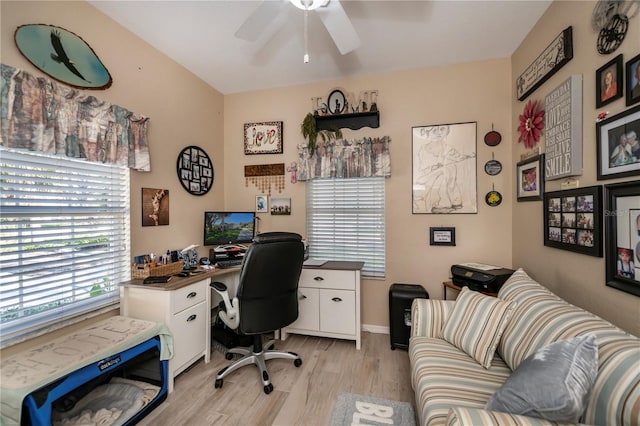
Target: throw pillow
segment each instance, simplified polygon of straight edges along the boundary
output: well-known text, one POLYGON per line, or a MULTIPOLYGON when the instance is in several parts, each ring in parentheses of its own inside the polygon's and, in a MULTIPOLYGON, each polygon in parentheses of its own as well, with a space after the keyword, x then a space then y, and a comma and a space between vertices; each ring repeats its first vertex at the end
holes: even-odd
POLYGON ((587 399, 596 377, 598 365, 598 348, 595 335, 586 335, 556 342, 540 349, 523 361, 502 386, 488 401, 485 409, 490 410, 530 416, 556 422, 577 423, 583 413, 587 399))
POLYGON ((485 368, 489 368, 499 341, 515 306, 515 302, 509 302, 493 297, 487 296, 464 287, 456 300, 453 310, 443 327, 442 336, 445 340, 470 356, 485 368))

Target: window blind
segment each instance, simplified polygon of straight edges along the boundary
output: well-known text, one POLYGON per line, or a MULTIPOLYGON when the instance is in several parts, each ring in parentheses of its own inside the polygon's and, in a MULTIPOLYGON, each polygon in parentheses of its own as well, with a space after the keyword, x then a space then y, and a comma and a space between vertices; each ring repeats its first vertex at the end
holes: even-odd
POLYGON ((385 278, 385 177, 370 177, 368 178, 331 179, 316 179, 306 182, 306 226, 310 257, 318 259, 356 261, 364 261, 363 276, 374 278, 385 278))
POLYGON ((54 327, 72 319, 119 303, 119 283, 130 278, 130 237, 129 172, 126 167, 103 164, 3 148, 0 152, 0 210, 0 310, 1 346, 54 327))

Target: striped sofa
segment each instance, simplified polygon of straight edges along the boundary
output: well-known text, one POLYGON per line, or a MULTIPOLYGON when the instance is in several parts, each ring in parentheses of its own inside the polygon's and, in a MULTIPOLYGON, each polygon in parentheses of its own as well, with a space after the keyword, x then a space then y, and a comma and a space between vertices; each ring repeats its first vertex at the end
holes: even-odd
POLYGON ((484 410, 486 403, 524 359, 540 348, 556 341, 586 334, 595 334, 598 347, 598 373, 581 420, 583 424, 640 426, 640 339, 627 333, 598 317, 566 302, 529 277, 523 270, 519 268, 503 286, 497 296, 501 299, 515 302, 515 308, 501 337, 490 368, 486 369, 442 338, 442 328, 457 302, 448 300, 416 299, 412 306, 412 327, 409 348, 412 386, 414 390, 418 417, 422 425, 551 425, 555 423, 531 417, 484 410))

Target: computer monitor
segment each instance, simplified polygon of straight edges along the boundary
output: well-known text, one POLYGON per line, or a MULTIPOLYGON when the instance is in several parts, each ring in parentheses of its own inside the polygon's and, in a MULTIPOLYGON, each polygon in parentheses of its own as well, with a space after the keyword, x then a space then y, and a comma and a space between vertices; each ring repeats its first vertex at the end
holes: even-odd
POLYGON ((254 235, 255 212, 231 212, 219 211, 217 212, 204 212, 204 240, 203 245, 209 246, 229 244, 248 243, 252 242, 254 235))

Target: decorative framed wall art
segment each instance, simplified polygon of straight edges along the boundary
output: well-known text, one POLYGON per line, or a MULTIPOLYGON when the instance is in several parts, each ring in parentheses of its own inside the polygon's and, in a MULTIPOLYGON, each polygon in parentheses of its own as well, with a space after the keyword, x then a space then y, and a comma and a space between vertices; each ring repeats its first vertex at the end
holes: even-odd
POLYGON ((291 198, 271 198, 271 205, 270 209, 271 215, 291 215, 291 198))
POLYGON ((572 42, 572 27, 570 26, 561 32, 545 49, 524 71, 516 80, 516 94, 518 100, 522 101, 553 75, 568 62, 572 59, 573 55, 572 42))
POLYGON ((452 214, 477 213, 477 183, 476 168, 477 126, 476 122, 459 123, 412 127, 412 214, 452 214))
POLYGON ((184 189, 193 195, 201 196, 207 193, 211 189, 214 179, 214 171, 212 161, 204 150, 196 146, 188 146, 181 151, 177 159, 177 172, 179 180, 184 189))
POLYGON ((544 192, 544 153, 517 163, 516 172, 517 201, 531 201, 542 200, 542 195, 544 192))
POLYGON ((455 237, 455 227, 430 227, 430 246, 456 246, 455 237))
POLYGON ((592 186, 577 189, 544 193, 543 213, 544 227, 544 245, 596 257, 602 257, 602 221, 601 217, 602 205, 602 186, 592 186))
POLYGON ((245 155, 262 154, 283 154, 283 136, 282 138, 283 124, 282 120, 272 122, 250 123, 244 123, 244 151, 245 155))
POLYGON ((622 97, 623 95, 623 55, 621 54, 616 57, 601 67, 596 72, 596 107, 598 108, 608 104, 622 97))
POLYGON ((635 181, 616 184, 605 185, 605 205, 604 210, 606 243, 605 241, 606 285, 640 297, 640 183, 635 181))
POLYGON ((277 163, 275 164, 248 165, 244 166, 245 186, 248 186, 250 182, 255 185, 261 192, 266 192, 271 196, 271 187, 273 183, 280 194, 285 186, 285 163, 277 163))
POLYGON ((266 195, 257 195, 256 198, 256 207, 255 209, 256 213, 266 213, 269 211, 268 208, 268 196, 266 195))
POLYGON ((630 106, 636 103, 640 102, 640 54, 639 54, 627 62, 625 66, 626 70, 625 72, 626 76, 626 105, 630 106))
POLYGON ((597 168, 597 176, 598 180, 640 175, 640 104, 596 124, 597 168))
POLYGON ((14 34, 15 43, 21 54, 38 69, 56 80, 71 86, 86 89, 105 89, 111 86, 112 79, 108 71, 91 47, 80 37, 72 32, 57 26, 42 24, 26 24, 18 27, 14 34))
POLYGON ((545 98, 545 126, 544 130, 545 140, 545 169, 544 178, 548 181, 582 174, 582 75, 572 75, 553 90, 545 98))
POLYGON ((142 188, 142 226, 150 226, 169 225, 169 190, 164 189, 142 188))

